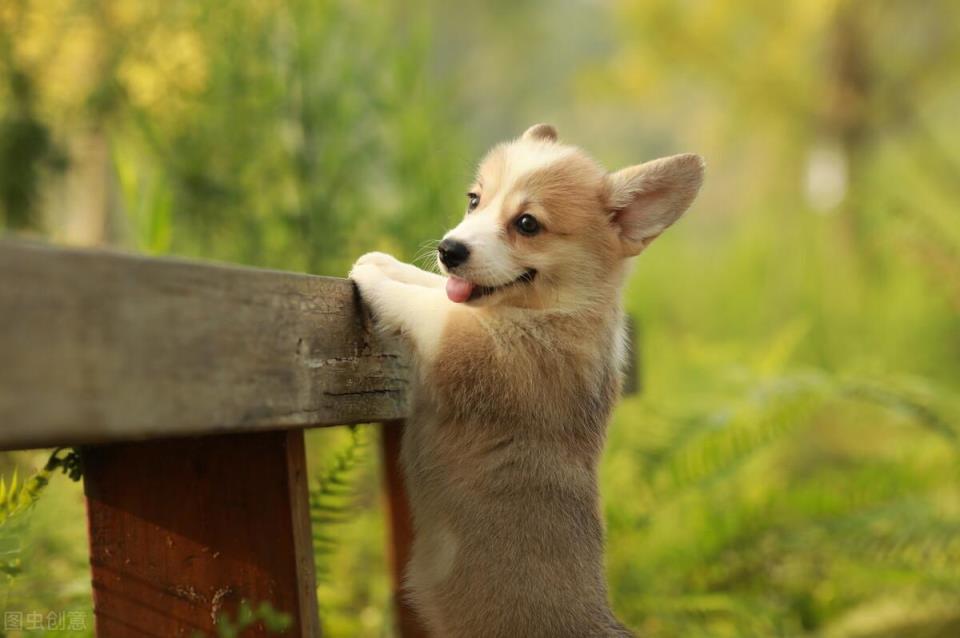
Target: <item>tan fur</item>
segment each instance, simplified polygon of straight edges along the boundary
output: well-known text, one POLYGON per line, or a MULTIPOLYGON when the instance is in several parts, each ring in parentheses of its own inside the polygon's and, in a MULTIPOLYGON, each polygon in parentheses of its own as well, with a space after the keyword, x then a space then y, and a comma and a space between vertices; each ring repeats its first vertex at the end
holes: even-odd
POLYGON ((415 272, 380 252, 361 257, 351 274, 382 329, 400 331, 410 339, 415 357, 411 414, 401 449, 416 530, 407 583, 409 595, 435 637, 546 637, 630 636, 609 609, 603 573, 603 530, 597 483, 597 467, 604 444, 606 424, 620 391, 624 320, 618 303, 628 256, 638 253, 689 206, 702 181, 702 162, 695 156, 678 156, 608 174, 581 150, 557 142, 554 128, 538 124, 512 143, 497 146, 481 164, 475 188, 481 204, 449 235, 472 245, 470 261, 456 269, 458 276, 489 287, 509 283, 529 268, 537 269, 535 281, 507 286, 484 298, 459 305, 448 301, 436 275, 415 272), (513 226, 518 214, 533 214, 543 227, 535 237, 521 234, 513 226))

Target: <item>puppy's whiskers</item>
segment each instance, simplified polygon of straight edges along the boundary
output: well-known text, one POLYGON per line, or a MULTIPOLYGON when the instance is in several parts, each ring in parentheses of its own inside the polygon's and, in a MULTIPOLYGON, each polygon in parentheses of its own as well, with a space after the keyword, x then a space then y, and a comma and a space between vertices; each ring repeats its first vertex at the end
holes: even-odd
POLYGON ((441 240, 431 239, 421 243, 412 261, 416 265, 422 269, 430 272, 439 273, 436 261, 436 249, 441 240))

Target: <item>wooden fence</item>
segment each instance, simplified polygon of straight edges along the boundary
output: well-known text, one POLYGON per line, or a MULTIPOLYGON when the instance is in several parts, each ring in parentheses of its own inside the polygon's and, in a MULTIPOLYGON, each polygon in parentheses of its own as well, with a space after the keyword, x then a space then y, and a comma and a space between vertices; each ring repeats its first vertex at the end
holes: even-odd
POLYGON ((219 612, 234 609, 240 600, 267 601, 292 615, 295 625, 288 635, 319 636, 303 428, 379 422, 398 633, 405 638, 426 635, 396 593, 412 535, 398 458, 406 401, 407 364, 397 343, 375 335, 349 280, 68 248, 0 240, 0 450, 82 445, 97 636, 189 636, 198 631, 213 636, 219 612))

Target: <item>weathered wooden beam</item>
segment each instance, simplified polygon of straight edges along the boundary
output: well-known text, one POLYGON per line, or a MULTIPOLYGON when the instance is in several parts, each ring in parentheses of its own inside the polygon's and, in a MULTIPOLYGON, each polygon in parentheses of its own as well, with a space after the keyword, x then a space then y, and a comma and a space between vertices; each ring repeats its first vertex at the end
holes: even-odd
POLYGON ((397 344, 378 338, 363 319, 352 285, 346 280, 169 259, 146 258, 113 252, 68 249, 0 240, 0 450, 146 439, 150 438, 389 420, 405 416, 406 363, 397 344))
MULTIPOLYGON (((264 602, 291 615, 294 625, 286 635, 312 638, 319 635, 303 434, 300 430, 223 435, 96 446, 84 449, 84 481, 87 500, 97 637, 217 635, 215 622, 222 613, 235 620, 238 606, 243 599, 255 607, 264 602)), ((268 635, 261 625, 242 635, 268 635)))

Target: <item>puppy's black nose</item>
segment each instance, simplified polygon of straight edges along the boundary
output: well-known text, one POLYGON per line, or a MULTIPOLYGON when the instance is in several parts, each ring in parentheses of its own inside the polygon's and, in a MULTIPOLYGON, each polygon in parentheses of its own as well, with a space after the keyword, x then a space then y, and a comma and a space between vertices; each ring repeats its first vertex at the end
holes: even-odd
POLYGON ((453 268, 466 262, 469 257, 470 251, 467 245, 459 241, 448 238, 442 241, 438 247, 439 258, 444 265, 449 268, 453 268))

